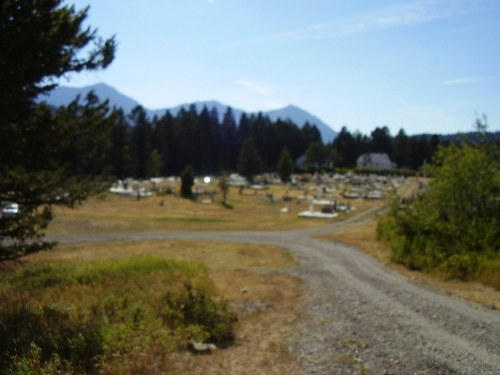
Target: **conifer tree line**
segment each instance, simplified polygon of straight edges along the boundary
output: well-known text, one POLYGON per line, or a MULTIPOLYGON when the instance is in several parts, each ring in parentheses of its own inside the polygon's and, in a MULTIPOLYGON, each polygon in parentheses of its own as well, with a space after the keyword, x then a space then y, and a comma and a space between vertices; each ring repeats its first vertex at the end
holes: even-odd
POLYGON ((358 132, 352 133, 345 127, 343 127, 336 138, 331 145, 332 158, 335 166, 348 168, 355 167, 357 158, 364 153, 386 153, 390 158, 399 168, 406 169, 417 170, 425 163, 431 162, 433 155, 437 150, 439 145, 448 143, 447 141, 443 141, 436 135, 426 135, 408 136, 402 128, 395 136, 391 135, 389 129, 385 126, 381 127, 377 127, 368 135, 364 135, 358 132))
POLYGON ((273 121, 265 114, 242 114, 240 119, 236 119, 230 106, 222 115, 214 108, 204 107, 198 112, 194 104, 187 108, 182 108, 175 116, 167 110, 163 116, 150 119, 144 109, 139 106, 126 115, 121 109, 114 111, 115 120, 111 132, 109 161, 113 175, 118 178, 134 177, 141 178, 160 176, 179 175, 186 166, 191 166, 196 174, 219 174, 224 171, 229 172, 238 171, 238 159, 245 141, 252 138, 262 162, 259 170, 267 172, 276 172, 283 151, 287 151, 294 162, 305 155, 306 165, 327 166, 350 168, 356 167, 356 161, 359 156, 366 152, 386 153, 401 168, 417 170, 425 163, 430 162, 439 145, 449 142, 443 141, 436 135, 408 136, 402 128, 396 136, 392 136, 387 126, 375 128, 369 136, 356 132, 352 133, 344 126, 334 141, 328 144, 323 144, 319 130, 314 125, 307 123, 301 127, 289 120, 280 119, 273 121))
MULTIPOLYGON (((301 165, 302 170, 330 170, 337 168, 355 168, 358 157, 365 153, 386 153, 398 168, 417 171, 426 163, 432 163, 433 157, 440 145, 445 146, 455 141, 435 135, 410 136, 402 129, 393 137, 387 126, 376 127, 368 136, 357 131, 352 133, 344 126, 332 142, 325 145, 316 126, 306 123, 301 127, 290 120, 278 119, 274 121, 264 114, 242 114, 238 120, 229 106, 222 115, 214 108, 203 107, 199 112, 194 104, 187 108, 182 108, 175 116, 167 110, 163 116, 150 118, 140 105, 127 114, 120 109, 110 109, 107 102, 101 102, 92 92, 85 99, 78 98, 68 106, 59 108, 52 112, 56 123, 71 122, 78 123, 86 130, 93 128, 88 122, 94 121, 101 127, 99 134, 88 131, 67 146, 65 161, 81 174, 92 176, 104 173, 119 179, 131 177, 140 179, 162 176, 179 176, 186 166, 190 166, 196 175, 219 175, 223 173, 241 172, 241 158, 245 143, 250 139, 255 147, 259 165, 246 167, 254 170, 254 175, 263 172, 279 172, 283 152, 294 164, 287 169, 300 171, 296 164, 301 157, 305 163, 301 165), (90 142, 86 137, 90 135, 95 138, 98 134, 100 141, 90 142)), ((43 160, 34 156, 33 160, 43 160)))
POLYGON ((143 108, 139 106, 133 109, 129 115, 118 109, 115 113, 116 119, 111 132, 110 149, 110 162, 113 174, 118 178, 134 177, 141 178, 160 176, 179 175, 188 164, 198 174, 217 174, 238 171, 238 159, 245 141, 253 139, 258 153, 262 161, 261 171, 275 172, 283 150, 288 150, 292 159, 296 160, 305 153, 311 143, 321 143, 321 136, 316 126, 306 123, 302 128, 290 121, 279 120, 273 121, 261 113, 254 115, 243 114, 240 119, 236 119, 231 108, 227 107, 223 114, 219 114, 216 108, 204 108, 198 112, 193 104, 189 108, 183 109, 175 116, 168 111, 162 116, 149 119, 143 108))

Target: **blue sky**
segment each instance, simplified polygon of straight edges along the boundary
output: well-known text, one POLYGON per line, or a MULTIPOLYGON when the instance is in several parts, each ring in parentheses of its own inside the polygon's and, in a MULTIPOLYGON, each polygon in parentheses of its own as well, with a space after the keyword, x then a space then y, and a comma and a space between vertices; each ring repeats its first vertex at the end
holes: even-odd
POLYGON ((157 109, 200 100, 217 100, 234 107, 250 111, 267 110, 294 104, 316 115, 337 131, 344 125, 350 130, 369 134, 375 127, 386 125, 394 136, 401 127, 410 135, 425 132, 453 133, 472 130, 476 115, 487 114, 490 131, 500 130, 500 0, 245 0, 68 0, 79 8, 90 5, 88 24, 98 29, 102 37, 116 36, 118 47, 115 62, 106 70, 67 77, 61 84, 71 86, 82 86, 103 81, 137 100, 147 108, 157 109))

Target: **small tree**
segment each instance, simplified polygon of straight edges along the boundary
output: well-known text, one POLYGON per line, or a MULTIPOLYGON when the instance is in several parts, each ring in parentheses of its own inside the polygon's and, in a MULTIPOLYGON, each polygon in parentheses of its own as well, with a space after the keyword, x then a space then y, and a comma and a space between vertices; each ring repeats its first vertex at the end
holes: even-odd
POLYGON ((218 186, 221 192, 222 196, 222 200, 223 204, 226 204, 227 198, 227 196, 229 192, 229 184, 228 179, 226 173, 223 173, 220 177, 219 181, 218 186))
POLYGON ((193 194, 192 192, 192 188, 194 184, 194 179, 195 175, 193 170, 191 166, 186 166, 181 173, 180 177, 181 179, 181 196, 185 198, 192 198, 193 194))
POLYGON ((277 170, 281 180, 283 183, 290 181, 291 174, 293 173, 294 165, 293 161, 289 152, 287 148, 284 148, 281 154, 281 156, 277 166, 277 170))
POLYGON ((248 181, 252 182, 254 176, 262 172, 263 168, 263 162, 260 156, 256 147, 254 139, 250 137, 245 140, 242 146, 238 159, 237 169, 238 167, 238 173, 245 177, 248 181))

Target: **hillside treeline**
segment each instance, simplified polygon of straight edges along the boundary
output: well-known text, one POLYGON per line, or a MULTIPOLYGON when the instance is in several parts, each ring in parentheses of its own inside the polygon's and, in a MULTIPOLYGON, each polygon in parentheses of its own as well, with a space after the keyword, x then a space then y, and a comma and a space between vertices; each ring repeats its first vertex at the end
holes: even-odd
POLYGON ((274 171, 279 160, 282 151, 286 148, 294 160, 305 154, 310 144, 321 142, 321 135, 316 127, 306 123, 302 128, 290 121, 272 121, 262 114, 250 115, 243 114, 238 122, 229 106, 222 115, 215 109, 203 108, 199 113, 193 104, 190 108, 181 110, 175 117, 168 110, 162 117, 149 119, 142 107, 136 107, 128 116, 119 110, 115 113, 117 117, 111 133, 111 143, 110 159, 114 176, 121 178, 131 176, 141 178, 162 175, 177 175, 189 164, 197 174, 217 174, 224 170, 229 172, 237 170, 237 161, 244 141, 250 137, 254 139, 257 150, 263 162, 264 170, 274 171))
POLYGON ((352 133, 344 126, 333 143, 322 144, 320 132, 314 125, 307 123, 303 125, 280 119, 273 121, 267 116, 262 114, 244 114, 237 120, 229 106, 222 115, 216 108, 204 108, 199 112, 194 105, 187 109, 182 108, 176 116, 167 111, 162 117, 149 118, 142 107, 137 107, 128 115, 119 110, 115 114, 117 118, 112 130, 110 159, 113 173, 117 178, 132 177, 142 178, 161 175, 178 175, 189 164, 197 174, 218 174, 222 171, 232 172, 237 170, 237 161, 244 141, 250 137, 254 139, 256 148, 263 162, 263 171, 275 172, 283 149, 287 149, 293 161, 305 156, 305 167, 338 167, 351 168, 355 167, 357 158, 362 154, 368 152, 386 153, 401 168, 417 170, 426 162, 431 160, 441 142, 437 135, 407 136, 402 128, 396 136, 392 136, 387 127, 378 127, 368 135, 363 135, 358 132, 352 133))
MULTIPOLYGON (((179 175, 186 166, 190 166, 196 174, 219 174, 224 171, 233 172, 238 170, 238 159, 245 141, 252 138, 262 163, 261 170, 267 172, 276 172, 283 151, 287 149, 292 160, 306 170, 356 167, 356 159, 364 153, 386 153, 399 168, 417 170, 425 163, 430 163, 439 146, 454 143, 457 139, 443 139, 436 135, 407 136, 403 128, 393 137, 387 127, 377 127, 368 136, 357 132, 352 133, 344 126, 332 144, 323 144, 319 130, 314 125, 307 123, 300 126, 289 120, 272 120, 264 114, 243 114, 238 120, 229 106, 224 113, 219 113, 216 108, 204 108, 199 112, 194 105, 180 110, 175 116, 167 110, 163 116, 150 118, 142 107, 138 106, 127 114, 120 109, 109 110, 106 102, 102 102, 92 93, 83 100, 78 99, 66 107, 61 107, 53 113, 58 129, 72 123, 83 128, 73 141, 66 144, 67 149, 61 157, 71 164, 71 169, 85 175, 99 175, 104 171, 120 179, 128 177, 142 178, 179 175), (100 126, 99 134, 90 130, 95 127, 94 122, 100 126)), ((32 155, 33 159, 42 162, 43 158, 32 155)), ((34 153, 41 152, 32 147, 34 153)))
POLYGON ((357 158, 364 153, 384 153, 388 155, 392 161, 396 163, 399 168, 417 170, 425 163, 431 161, 432 157, 440 144, 449 143, 449 141, 444 142, 436 135, 428 135, 408 136, 402 128, 395 136, 390 135, 390 130, 385 126, 375 128, 370 135, 364 135, 358 132, 352 133, 344 126, 332 144, 334 165, 341 167, 355 167, 357 158))

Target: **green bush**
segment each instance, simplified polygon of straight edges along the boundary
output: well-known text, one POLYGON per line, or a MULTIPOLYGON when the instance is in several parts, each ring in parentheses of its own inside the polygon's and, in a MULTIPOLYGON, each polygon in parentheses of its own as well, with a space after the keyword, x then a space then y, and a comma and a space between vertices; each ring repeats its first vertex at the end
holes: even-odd
POLYGON ((500 237, 498 229, 500 224, 500 151, 498 146, 490 145, 474 146, 465 144, 459 147, 455 145, 439 149, 435 156, 435 164, 429 168, 434 177, 423 196, 403 206, 398 200, 394 199, 387 214, 378 221, 377 236, 388 243, 392 252, 392 259, 410 268, 432 272, 438 272, 447 277, 465 280, 480 280, 498 289, 498 279, 494 276, 482 277, 483 274, 494 275, 500 273, 500 237))
POLYGON ((73 374, 77 373, 70 363, 61 360, 57 354, 48 360, 42 360, 41 348, 31 343, 29 352, 23 356, 12 356, 10 365, 1 373, 8 375, 34 375, 73 374))
POLYGON ((174 329, 181 327, 188 327, 187 333, 189 341, 206 342, 215 343, 221 346, 227 346, 234 341, 234 325, 237 320, 236 316, 228 310, 228 302, 223 299, 217 301, 209 297, 204 290, 195 287, 190 283, 185 283, 182 291, 177 293, 168 293, 164 296, 162 309, 161 312, 164 322, 174 329))
POLYGON ((108 368, 122 357, 141 350, 146 355, 153 350, 168 353, 186 348, 191 340, 209 341, 222 345, 229 345, 234 339, 235 314, 230 313, 227 300, 215 298, 213 282, 209 279, 206 267, 199 263, 162 260, 149 257, 138 257, 123 261, 99 262, 80 265, 51 264, 28 266, 16 272, 0 274, 0 373, 18 374, 69 373, 89 373, 105 363, 108 368))
POLYGON ((0 345, 0 352, 4 353, 1 359, 2 364, 9 363, 9 356, 15 355, 20 359, 31 354, 34 345, 40 349, 40 358, 45 362, 49 361, 55 355, 62 360, 68 362, 75 368, 85 371, 90 371, 99 355, 103 354, 103 344, 99 324, 88 320, 82 317, 74 319, 66 312, 52 306, 44 306, 40 309, 23 307, 9 310, 3 310, 0 314, 0 335, 3 339, 0 345))

